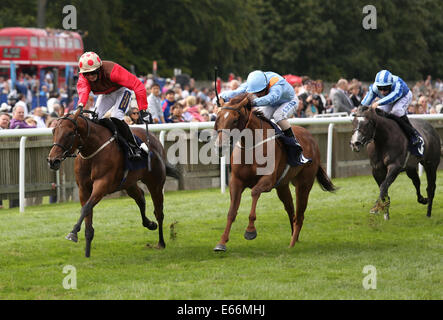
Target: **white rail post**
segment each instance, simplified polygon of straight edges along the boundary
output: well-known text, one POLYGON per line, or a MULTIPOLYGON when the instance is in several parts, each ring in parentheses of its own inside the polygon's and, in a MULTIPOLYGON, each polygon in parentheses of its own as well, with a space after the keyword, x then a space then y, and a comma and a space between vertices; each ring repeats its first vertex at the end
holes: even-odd
POLYGON ((332 172, 332 153, 333 139, 333 135, 334 123, 330 123, 328 127, 327 149, 327 174, 329 178, 331 178, 332 172))
POLYGON ((159 135, 159 139, 163 147, 164 147, 165 143, 165 138, 166 132, 165 130, 161 130, 159 135))
POLYGON ((24 212, 25 204, 25 146, 27 137, 26 136, 22 136, 20 140, 19 159, 19 201, 20 213, 24 212))
POLYGON ((220 159, 220 179, 221 193, 225 193, 226 185, 226 156, 222 156, 220 159))

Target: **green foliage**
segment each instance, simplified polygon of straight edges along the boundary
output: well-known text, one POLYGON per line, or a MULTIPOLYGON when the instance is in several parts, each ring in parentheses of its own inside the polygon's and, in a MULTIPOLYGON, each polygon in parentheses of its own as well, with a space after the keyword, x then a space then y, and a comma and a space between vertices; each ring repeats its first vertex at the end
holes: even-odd
MULTIPOLYGON (((47 1, 46 22, 49 27, 61 28, 63 19, 62 8, 67 4, 77 7, 78 28, 84 32, 85 50, 96 50, 104 59, 116 61, 128 68, 133 64, 138 74, 152 73, 152 61, 158 61, 158 72, 163 76, 172 76, 174 68, 178 68, 198 79, 212 79, 213 66, 217 65, 224 79, 231 71, 244 77, 252 69, 273 70, 282 74, 290 73, 335 81, 341 77, 372 80, 376 72, 383 68, 388 68, 406 80, 420 79, 429 73, 435 77, 443 77, 443 3, 438 0, 405 0, 399 1, 375 0, 370 3, 377 8, 377 30, 365 30, 362 25, 365 15, 362 10, 368 4, 366 0, 342 0, 338 1, 308 0, 299 1, 289 0, 152 0, 148 2, 141 0, 126 1, 122 0, 98 1, 74 0, 47 1)), ((0 26, 36 26, 37 0, 3 0, 0 12, 0 26)))

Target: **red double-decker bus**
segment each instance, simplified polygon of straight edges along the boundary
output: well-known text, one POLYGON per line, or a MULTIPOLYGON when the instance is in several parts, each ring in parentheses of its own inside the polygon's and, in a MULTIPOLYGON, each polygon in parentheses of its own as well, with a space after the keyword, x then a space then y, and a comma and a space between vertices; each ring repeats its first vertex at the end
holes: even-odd
POLYGON ((31 75, 35 74, 39 77, 45 72, 49 70, 53 72, 55 76, 56 84, 57 85, 65 82, 65 67, 70 66, 76 68, 78 60, 83 52, 83 44, 82 39, 79 33, 65 30, 45 29, 14 27, 0 29, 0 76, 10 78, 10 66, 12 61, 15 64, 17 73, 26 73, 31 75))

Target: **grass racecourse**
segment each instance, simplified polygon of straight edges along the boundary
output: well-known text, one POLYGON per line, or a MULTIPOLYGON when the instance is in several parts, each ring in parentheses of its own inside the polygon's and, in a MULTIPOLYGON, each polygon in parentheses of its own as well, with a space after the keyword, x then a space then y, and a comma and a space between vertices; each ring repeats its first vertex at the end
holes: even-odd
MULTIPOLYGON (((25 213, 19 213, 18 209, 0 209, 0 299, 250 299, 443 299, 443 171, 439 171, 432 219, 426 218, 426 207, 416 202, 415 190, 405 174, 401 174, 390 188, 391 204, 391 221, 384 221, 382 216, 374 216, 367 213, 379 194, 373 177, 357 177, 333 180, 340 189, 334 194, 323 192, 316 182, 311 194, 299 243, 289 250, 290 228, 286 213, 275 192, 263 194, 259 201, 256 225, 259 237, 250 242, 243 238, 251 202, 249 189, 245 191, 237 219, 233 226, 227 252, 218 254, 212 250, 224 230, 229 202, 229 191, 222 195, 219 189, 171 192, 165 193, 165 251, 147 247, 147 243, 156 244, 159 233, 143 228, 136 203, 130 198, 102 200, 94 210, 95 237, 92 246, 91 259, 84 258, 84 227, 79 234, 79 244, 64 239, 78 218, 80 210, 80 203, 72 203, 27 207, 25 213), (64 289, 63 282, 66 276, 72 276, 72 268, 63 273, 65 266, 74 266, 76 271, 77 289, 64 289), (376 267, 368 273, 363 272, 366 265, 376 267), (377 287, 365 290, 364 282, 377 287), (171 234, 170 227, 174 222, 175 236, 171 234)), ((148 217, 153 218, 151 200, 147 195, 148 217)), ((422 178, 422 191, 425 195, 426 181, 425 174, 422 178)))

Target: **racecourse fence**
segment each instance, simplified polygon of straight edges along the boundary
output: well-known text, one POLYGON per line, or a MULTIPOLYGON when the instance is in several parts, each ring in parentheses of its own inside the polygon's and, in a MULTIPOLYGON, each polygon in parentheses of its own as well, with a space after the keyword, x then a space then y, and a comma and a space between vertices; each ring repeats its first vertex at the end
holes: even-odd
MULTIPOLYGON (((0 200, 6 199, 13 200, 20 199, 20 208, 23 212, 24 204, 23 198, 27 199, 27 204, 39 204, 38 199, 44 196, 57 197, 57 202, 72 201, 78 201, 78 191, 74 175, 74 158, 69 158, 64 161, 59 171, 55 172, 49 169, 46 160, 52 145, 52 129, 14 129, 14 130, 0 130, 0 200)), ((349 146, 352 129, 351 121, 353 117, 335 117, 333 118, 299 118, 289 119, 292 124, 301 125, 308 129, 317 140, 320 148, 322 162, 331 178, 372 174, 367 154, 365 148, 359 153, 352 152, 349 146)), ((165 148, 166 152, 177 142, 168 138, 168 133, 175 129, 182 129, 186 134, 182 141, 186 144, 188 162, 176 164, 182 176, 179 181, 168 177, 165 186, 165 190, 184 190, 210 188, 221 186, 223 192, 229 178, 229 166, 224 166, 223 161, 209 164, 201 163, 200 159, 190 160, 191 149, 197 147, 199 151, 207 143, 195 138, 205 129, 212 129, 214 122, 150 125, 149 130, 159 137, 165 148)), ((442 138, 443 135, 443 115, 416 115, 412 116, 429 120, 442 138)), ((439 169, 443 169, 442 162, 439 169)))

